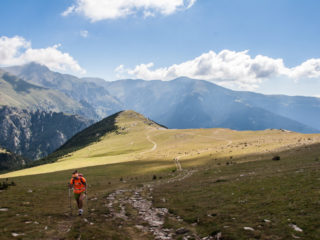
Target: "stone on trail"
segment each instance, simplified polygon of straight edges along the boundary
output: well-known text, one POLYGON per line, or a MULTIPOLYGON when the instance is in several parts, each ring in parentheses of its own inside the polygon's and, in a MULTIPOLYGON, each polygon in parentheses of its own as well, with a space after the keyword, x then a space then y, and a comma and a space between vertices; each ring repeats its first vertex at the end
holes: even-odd
POLYGON ((5 212, 9 210, 8 208, 0 208, 0 212, 5 212))
POLYGON ((12 233, 10 234, 14 237, 24 236, 26 234, 22 233, 18 234, 20 233, 12 233))
POLYGON ((180 228, 176 230, 176 234, 184 234, 188 232, 189 232, 189 230, 184 228, 180 228))
POLYGON ((140 230, 143 230, 145 228, 141 225, 135 225, 136 228, 140 230))
POLYGON ((249 231, 255 231, 253 228, 249 227, 245 227, 242 229, 249 231))
POLYGON ((303 232, 303 230, 296 225, 294 224, 290 224, 288 225, 296 231, 299 232, 303 232))
POLYGON ((268 223, 272 222, 270 220, 266 219, 264 219, 264 222, 268 223))

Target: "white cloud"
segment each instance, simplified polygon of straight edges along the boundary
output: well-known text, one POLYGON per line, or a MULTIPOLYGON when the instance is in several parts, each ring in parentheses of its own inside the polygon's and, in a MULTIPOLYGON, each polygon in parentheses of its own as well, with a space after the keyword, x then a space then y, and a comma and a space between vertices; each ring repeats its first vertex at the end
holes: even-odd
POLYGON ((175 13, 177 11, 187 9, 193 6, 196 0, 76 0, 76 3, 65 10, 62 14, 64 16, 74 13, 81 14, 88 18, 93 22, 108 19, 115 19, 137 14, 141 13, 145 17, 153 16, 157 14, 168 15, 175 13))
POLYGON ((310 59, 304 62, 300 65, 292 69, 292 71, 288 73, 292 78, 297 78, 295 79, 304 78, 316 78, 320 77, 320 59, 310 59))
POLYGON ((82 30, 81 32, 80 30, 80 34, 83 38, 87 38, 89 33, 88 32, 87 30, 82 30))
POLYGON ((75 7, 76 6, 71 6, 67 8, 62 14, 62 16, 66 16, 72 13, 73 11, 74 13, 75 7))
POLYGON ((62 52, 59 50, 60 44, 52 46, 46 48, 34 49, 31 46, 31 42, 27 41, 23 37, 17 36, 11 38, 4 36, 0 36, 0 66, 8 66, 25 64, 31 62, 36 62, 45 65, 51 69, 57 71, 70 72, 84 74, 85 70, 81 68, 75 59, 67 53, 62 52))
POLYGON ((167 67, 153 69, 155 63, 142 64, 138 65, 132 69, 127 69, 122 65, 115 69, 117 76, 126 77, 139 78, 149 80, 159 79, 164 80, 170 80, 182 76, 198 79, 202 79, 215 82, 227 87, 236 87, 240 89, 252 90, 256 89, 263 80, 281 76, 297 80, 303 78, 315 78, 320 77, 320 59, 311 59, 304 62, 301 65, 291 68, 286 67, 282 59, 276 59, 261 55, 252 58, 247 51, 236 52, 228 50, 224 50, 218 53, 211 51, 193 59, 185 62, 167 67))

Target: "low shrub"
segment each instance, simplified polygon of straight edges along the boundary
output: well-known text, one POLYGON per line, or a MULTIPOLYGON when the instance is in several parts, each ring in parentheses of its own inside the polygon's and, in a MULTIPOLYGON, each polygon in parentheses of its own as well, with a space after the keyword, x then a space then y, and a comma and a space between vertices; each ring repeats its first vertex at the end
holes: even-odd
POLYGON ((280 160, 280 156, 275 156, 271 159, 274 161, 279 161, 280 160))

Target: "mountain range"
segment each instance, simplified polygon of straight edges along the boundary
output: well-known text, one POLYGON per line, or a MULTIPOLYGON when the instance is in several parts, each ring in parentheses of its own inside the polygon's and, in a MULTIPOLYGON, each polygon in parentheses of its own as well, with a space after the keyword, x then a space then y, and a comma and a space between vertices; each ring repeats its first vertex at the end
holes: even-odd
POLYGON ((10 73, 6 72, 0 70, 0 106, 5 106, 16 107, 22 109, 27 109, 32 111, 37 110, 50 112, 51 111, 58 112, 62 112, 81 115, 93 119, 98 118, 93 108, 87 104, 82 102, 77 101, 67 96, 67 95, 60 91, 43 86, 36 85, 28 82, 10 73))
POLYGON ((317 120, 320 116, 320 99, 309 97, 294 97, 279 95, 265 95, 256 93, 233 91, 206 81, 196 80, 182 77, 171 81, 154 81, 132 80, 124 80, 109 82, 104 85, 109 91, 113 95, 119 99, 127 108, 137 111, 170 128, 209 128, 218 127, 229 128, 237 130, 261 130, 271 128, 281 128, 299 132, 319 132, 320 124, 317 120))
POLYGON ((276 95, 266 95, 250 92, 230 90, 207 81, 191 79, 185 77, 181 77, 171 81, 164 81, 156 80, 152 81, 136 80, 121 80, 108 82, 98 78, 78 78, 74 76, 50 71, 47 67, 35 63, 31 63, 26 65, 7 68, 3 69, 15 75, 21 80, 45 90, 58 92, 64 96, 68 97, 69 105, 74 106, 74 110, 60 110, 64 112, 72 112, 96 121, 121 110, 132 109, 170 128, 208 128, 221 127, 239 130, 261 130, 270 128, 283 129, 306 133, 320 132, 320 99, 311 97, 276 95))
POLYGON ((121 110, 122 106, 120 102, 109 94, 108 90, 93 82, 84 79, 80 79, 74 76, 50 71, 46 66, 40 65, 35 63, 31 63, 27 65, 6 68, 6 70, 32 84, 54 90, 64 94, 85 108, 91 109, 91 113, 90 111, 81 114, 90 119, 98 120, 121 110))

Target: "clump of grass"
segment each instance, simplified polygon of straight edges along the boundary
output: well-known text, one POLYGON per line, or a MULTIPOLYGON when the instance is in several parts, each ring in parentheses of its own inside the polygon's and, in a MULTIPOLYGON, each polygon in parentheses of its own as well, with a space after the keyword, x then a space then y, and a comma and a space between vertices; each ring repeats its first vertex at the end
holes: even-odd
POLYGON ((281 159, 280 156, 276 155, 278 156, 275 156, 271 159, 274 161, 279 161, 281 159))
POLYGON ((0 181, 0 190, 5 190, 9 188, 9 186, 16 186, 16 183, 13 181, 9 182, 7 178, 6 181, 1 183, 0 181))

